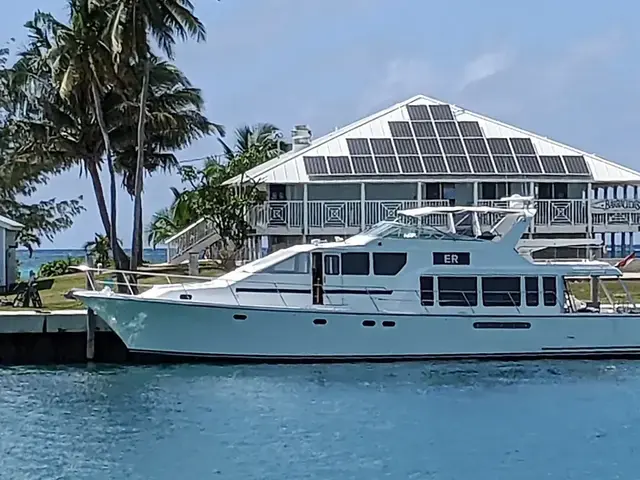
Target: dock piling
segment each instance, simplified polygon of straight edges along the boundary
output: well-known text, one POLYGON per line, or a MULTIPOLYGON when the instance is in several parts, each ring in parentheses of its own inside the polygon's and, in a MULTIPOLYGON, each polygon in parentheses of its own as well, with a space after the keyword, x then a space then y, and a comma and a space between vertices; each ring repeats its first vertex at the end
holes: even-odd
POLYGON ((199 253, 195 252, 190 252, 189 257, 188 272, 190 276, 195 276, 199 275, 199 253))
MULTIPOLYGON (((95 312, 90 307, 87 311, 87 326, 86 331, 87 335, 86 344, 86 359, 89 361, 93 361, 95 354, 95 332, 97 327, 96 316, 95 312)), ((87 271, 86 288, 92 290, 95 284, 94 273, 93 271, 87 271)), ((87 266, 93 267, 93 257, 87 254, 86 261, 87 266)))

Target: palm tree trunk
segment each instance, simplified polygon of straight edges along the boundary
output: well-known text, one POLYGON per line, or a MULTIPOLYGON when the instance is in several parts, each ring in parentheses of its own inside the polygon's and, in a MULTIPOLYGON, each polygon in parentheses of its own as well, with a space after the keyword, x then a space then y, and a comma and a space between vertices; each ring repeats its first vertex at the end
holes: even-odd
MULTIPOLYGON (((85 161, 92 182, 100 216, 106 234, 110 239, 112 238, 111 231, 111 223, 107 209, 107 206, 97 166, 95 158, 85 161)), ((126 254, 118 243, 114 257, 119 259, 119 263, 125 265, 128 261, 126 254)))
MULTIPOLYGON (((108 233, 115 264, 117 269, 126 269, 126 255, 119 246, 117 236, 117 189, 115 172, 111 148, 110 139, 103 113, 101 99, 95 81, 93 81, 91 86, 96 116, 103 139, 108 169, 110 177, 110 219, 108 233)), ((102 201, 104 204, 104 195, 102 192, 102 201)), ((97 174, 97 168, 95 173, 97 174)))
POLYGON ((142 206, 143 172, 145 136, 146 106, 148 94, 150 71, 150 60, 148 56, 145 60, 143 81, 140 96, 140 107, 138 123, 137 140, 137 156, 135 182, 134 197, 134 219, 132 241, 131 264, 130 270, 134 271, 137 269, 138 263, 142 250, 142 206))
MULTIPOLYGON (((138 265, 142 265, 144 261, 144 251, 143 244, 144 246, 143 237, 144 231, 142 217, 142 213, 139 217, 138 232, 139 237, 138 240, 140 246, 138 254, 138 265)), ((142 205, 141 208, 142 210, 142 205)))

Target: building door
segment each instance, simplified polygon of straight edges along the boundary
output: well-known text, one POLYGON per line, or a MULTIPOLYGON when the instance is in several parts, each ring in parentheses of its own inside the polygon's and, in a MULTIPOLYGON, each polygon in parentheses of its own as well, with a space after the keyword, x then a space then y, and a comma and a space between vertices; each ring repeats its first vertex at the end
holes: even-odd
POLYGON ((320 305, 324 304, 323 273, 323 260, 321 252, 312 252, 312 303, 315 305, 320 305))

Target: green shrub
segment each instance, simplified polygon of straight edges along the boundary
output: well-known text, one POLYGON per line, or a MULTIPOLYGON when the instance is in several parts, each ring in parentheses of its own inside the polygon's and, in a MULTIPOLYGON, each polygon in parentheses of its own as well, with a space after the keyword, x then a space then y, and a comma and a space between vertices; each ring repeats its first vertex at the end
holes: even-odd
POLYGON ((79 257, 68 257, 65 259, 59 259, 48 262, 42 265, 39 270, 38 276, 43 277, 52 277, 75 273, 78 271, 70 268, 72 266, 83 264, 83 259, 79 257))

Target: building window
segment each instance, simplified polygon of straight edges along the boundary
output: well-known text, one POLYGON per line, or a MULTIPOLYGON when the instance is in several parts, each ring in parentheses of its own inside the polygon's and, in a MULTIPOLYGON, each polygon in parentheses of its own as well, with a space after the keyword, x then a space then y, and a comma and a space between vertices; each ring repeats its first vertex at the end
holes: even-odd
POLYGON ((521 284, 520 277, 482 277, 483 301, 483 305, 493 307, 512 307, 521 305, 521 284))
POLYGON ((434 278, 431 276, 420 276, 420 294, 421 304, 424 306, 434 306, 434 278))
POLYGON ((370 274, 369 255, 367 252, 355 252, 351 253, 341 253, 342 267, 342 275, 361 275, 365 276, 370 274))
POLYGON ((555 306, 557 302, 557 292, 556 277, 543 277, 543 290, 544 306, 555 306))
POLYGON ((326 275, 340 275, 340 259, 338 255, 324 255, 324 271, 326 275))
POLYGON ((477 306, 477 277, 438 277, 439 306, 477 306))
POLYGON ((538 277, 525 277, 526 306, 539 306, 539 286, 538 277))
POLYGON ((423 183, 424 198, 427 200, 437 200, 441 199, 441 185, 438 183, 423 183))
POLYGON ((374 275, 389 276, 397 275, 405 265, 407 261, 407 253, 373 253, 373 265, 374 275))

